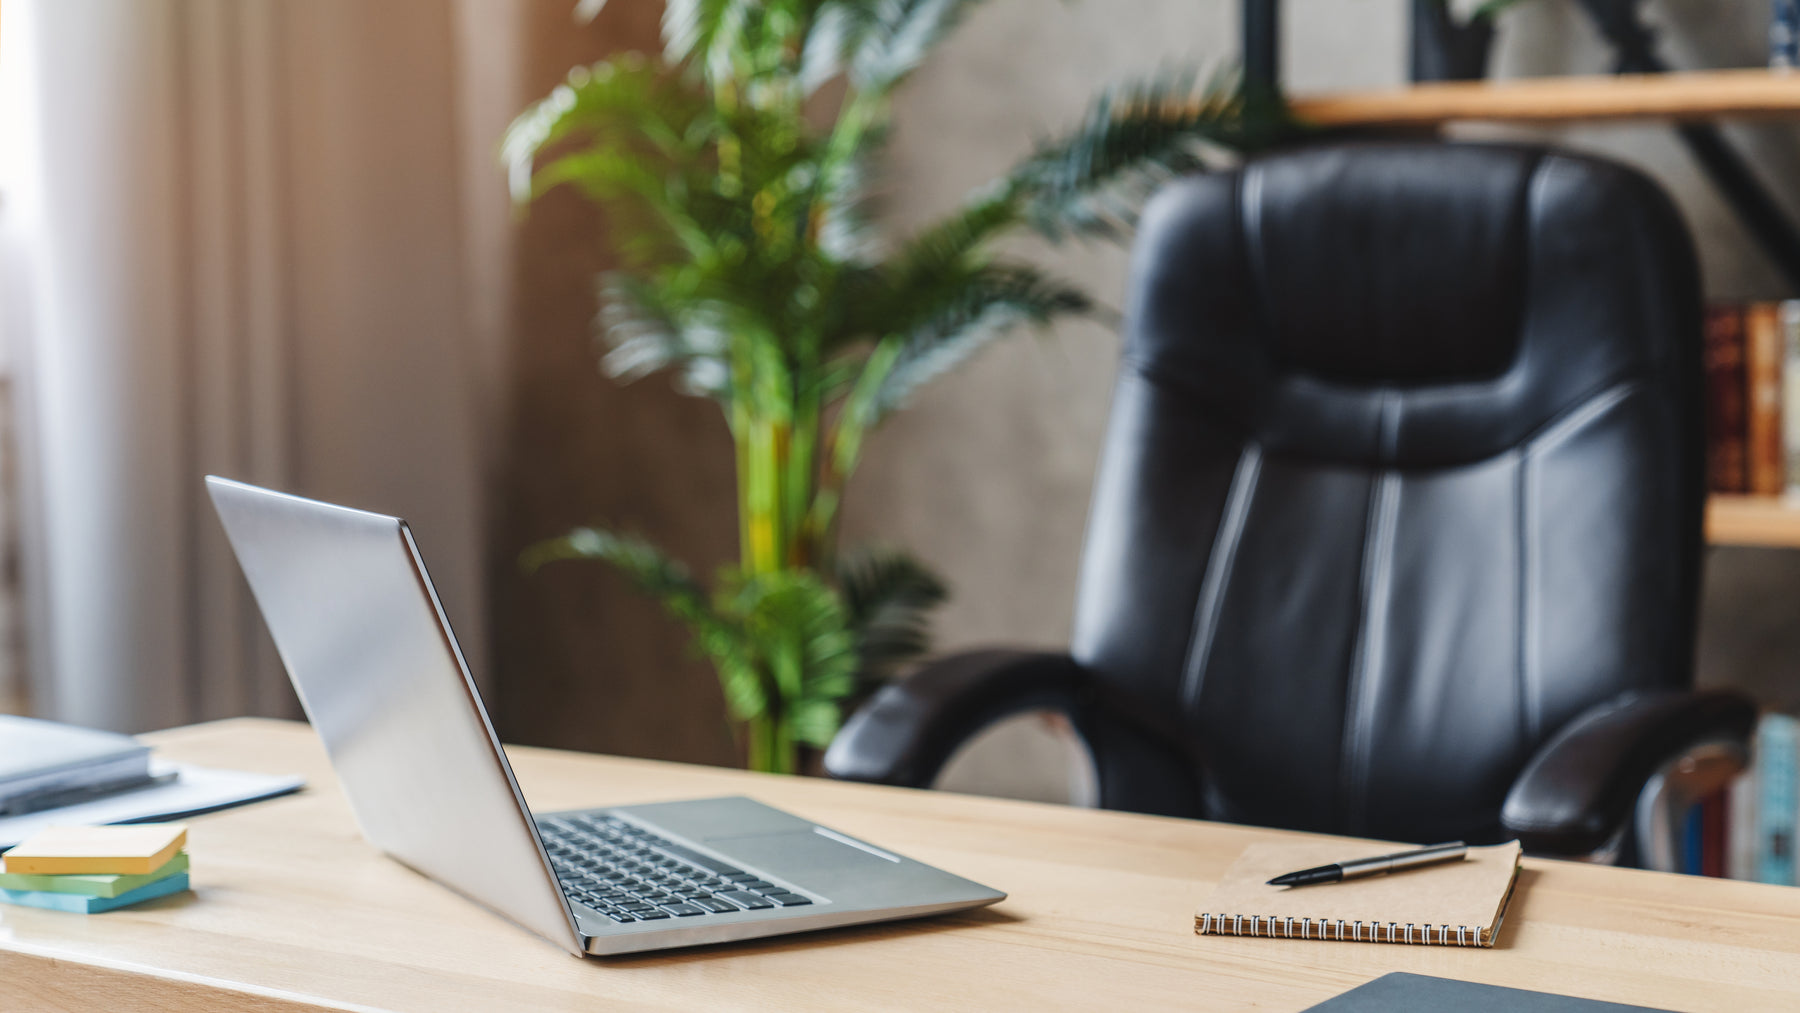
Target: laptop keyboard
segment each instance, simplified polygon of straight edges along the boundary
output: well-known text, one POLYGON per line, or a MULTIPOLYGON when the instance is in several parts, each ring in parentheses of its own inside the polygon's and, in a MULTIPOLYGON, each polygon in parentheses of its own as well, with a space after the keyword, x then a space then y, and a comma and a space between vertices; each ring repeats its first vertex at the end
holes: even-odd
POLYGON ((617 817, 602 815, 547 817, 538 821, 541 837, 567 897, 622 924, 808 905, 813 901, 731 865, 678 844, 617 817))

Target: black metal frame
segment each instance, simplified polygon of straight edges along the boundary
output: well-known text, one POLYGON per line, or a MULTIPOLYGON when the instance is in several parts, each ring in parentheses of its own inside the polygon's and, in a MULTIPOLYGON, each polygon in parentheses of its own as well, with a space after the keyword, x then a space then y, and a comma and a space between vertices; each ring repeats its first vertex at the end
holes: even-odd
POLYGON ((1279 0, 1244 0, 1242 22, 1243 40, 1242 57, 1245 91, 1253 100, 1279 95, 1280 83, 1279 0))
MULTIPOLYGON (((1743 158, 1712 123, 1677 123, 1677 134, 1757 244, 1782 273, 1791 289, 1800 294, 1800 230, 1743 158)), ((1640 0, 1578 0, 1616 53, 1615 73, 1660 74, 1669 69, 1655 51, 1655 34, 1639 17, 1640 0)), ((1280 94, 1279 0, 1242 0, 1243 70, 1247 96, 1253 101, 1280 94)))

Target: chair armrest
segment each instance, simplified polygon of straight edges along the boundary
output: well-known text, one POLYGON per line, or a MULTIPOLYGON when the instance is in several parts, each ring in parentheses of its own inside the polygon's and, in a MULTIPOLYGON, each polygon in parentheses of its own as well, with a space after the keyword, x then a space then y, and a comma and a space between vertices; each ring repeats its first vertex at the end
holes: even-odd
POLYGON ((833 778, 916 787, 928 787, 956 748, 994 721, 1023 711, 1049 709, 1071 712, 1087 679, 1085 671, 1065 653, 987 650, 954 655, 926 665, 904 680, 884 687, 851 717, 833 741, 824 758, 825 769, 833 778))
POLYGON ((1754 702, 1732 691, 1656 691, 1625 694, 1580 714, 1541 746, 1515 781, 1502 807, 1501 823, 1531 851, 1567 855, 1590 855, 1609 843, 1626 824, 1645 785, 1662 768, 1692 748, 1705 743, 1726 742, 1746 747, 1758 716, 1754 702))

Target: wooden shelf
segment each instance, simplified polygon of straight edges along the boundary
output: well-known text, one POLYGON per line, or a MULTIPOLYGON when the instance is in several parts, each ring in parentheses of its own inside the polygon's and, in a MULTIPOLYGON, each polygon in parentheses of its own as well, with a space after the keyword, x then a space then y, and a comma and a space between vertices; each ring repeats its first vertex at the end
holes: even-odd
POLYGON ((1582 120, 1695 120, 1734 117, 1800 116, 1800 74, 1751 69, 1624 76, 1569 76, 1473 82, 1429 83, 1399 89, 1297 97, 1290 105, 1300 120, 1321 126, 1430 126, 1460 121, 1560 122, 1582 120))
POLYGON ((1709 498, 1706 522, 1706 536, 1709 544, 1718 545, 1800 548, 1800 500, 1775 497, 1715 494, 1709 498))

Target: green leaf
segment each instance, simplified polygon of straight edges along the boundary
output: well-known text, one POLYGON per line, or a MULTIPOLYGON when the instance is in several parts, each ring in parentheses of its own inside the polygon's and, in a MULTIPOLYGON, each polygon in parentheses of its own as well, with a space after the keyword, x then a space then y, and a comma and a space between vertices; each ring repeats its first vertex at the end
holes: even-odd
POLYGON ((741 631, 742 643, 758 672, 764 704, 788 714, 799 701, 811 699, 836 701, 854 690, 857 665, 856 641, 839 595, 810 570, 786 570, 749 576, 728 568, 722 574, 712 607, 741 631))
POLYGON ((694 57, 713 77, 728 77, 732 69, 730 54, 743 36, 748 21, 756 5, 754 0, 665 0, 662 27, 665 57, 670 64, 680 64, 694 57))
POLYGON ((1024 203, 1024 217, 1051 240, 1078 233, 1120 239, 1135 222, 1136 210, 1152 192, 1171 179, 1204 167, 1203 153, 1209 146, 1251 151, 1266 146, 1295 129, 1284 108, 1258 106, 1255 116, 1247 115, 1237 72, 1221 71, 1202 82, 1194 71, 1183 68, 1103 91, 1091 105, 1081 124, 1066 136, 1043 144, 1008 176, 1024 203))
POLYGON ((594 527, 582 527, 532 546, 522 554, 521 563, 530 573, 552 562, 568 560, 599 560, 611 565, 645 593, 659 600, 668 612, 688 627, 698 645, 717 661, 721 659, 743 663, 742 650, 731 624, 711 607, 705 593, 684 567, 645 540, 594 527))
POLYGON ((852 87, 867 93, 885 93, 910 74, 980 0, 829 0, 821 5, 817 26, 808 42, 804 62, 803 80, 812 88, 842 71, 848 71, 852 87))
POLYGON ((856 633, 860 663, 859 680, 863 689, 893 677, 901 666, 925 654, 929 647, 929 613, 945 601, 949 593, 941 580, 913 556, 894 548, 863 548, 844 554, 838 565, 838 580, 852 630, 856 633))
POLYGON ((609 375, 629 381, 670 367, 680 369, 678 386, 686 393, 727 401, 730 397, 729 339, 711 306, 700 302, 678 307, 667 302, 668 290, 623 272, 610 272, 602 277, 599 328, 610 349, 601 362, 609 375))
POLYGON ((714 661, 729 712, 737 721, 747 721, 769 713, 770 702, 761 673, 743 657, 735 653, 727 653, 723 659, 714 654, 714 661))
POLYGON ((518 116, 503 135, 500 153, 514 199, 522 202, 534 195, 533 179, 541 154, 562 140, 583 132, 614 150, 664 150, 688 134, 695 121, 709 115, 703 99, 666 78, 659 69, 638 54, 624 54, 616 58, 571 70, 565 82, 518 116))
POLYGON ((1026 265, 996 264, 967 270, 954 285, 944 285, 940 299, 922 304, 921 318, 912 322, 899 355, 875 399, 878 416, 884 416, 902 407, 911 394, 926 382, 954 368, 1015 327, 1026 323, 1042 329, 1059 317, 1093 312, 1093 305, 1084 292, 1026 265))
POLYGON ((790 718, 793 735, 799 742, 822 749, 828 747, 843 723, 841 709, 835 700, 814 699, 802 701, 792 709, 790 718))

